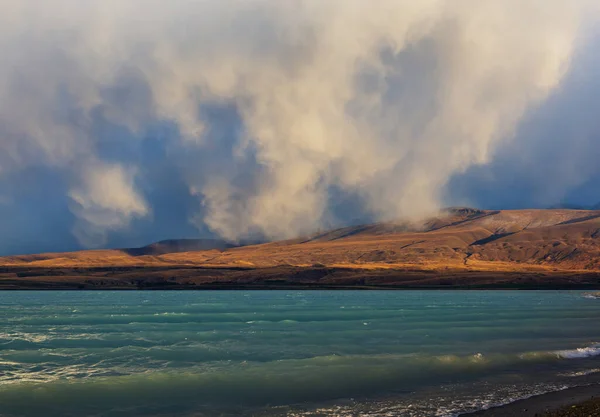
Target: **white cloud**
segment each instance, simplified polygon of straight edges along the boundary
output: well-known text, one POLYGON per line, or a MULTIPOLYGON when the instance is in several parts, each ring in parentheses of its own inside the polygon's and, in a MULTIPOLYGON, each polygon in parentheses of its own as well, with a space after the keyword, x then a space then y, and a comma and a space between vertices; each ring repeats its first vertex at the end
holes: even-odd
POLYGON ((72 200, 71 209, 79 217, 73 232, 80 241, 88 246, 101 246, 106 242, 106 232, 127 226, 133 218, 145 216, 150 212, 144 200, 135 190, 133 185, 134 175, 118 165, 108 165, 100 163, 94 163, 87 166, 82 175, 80 183, 69 191, 69 196, 72 200))
MULTIPOLYGON (((526 111, 545 99, 560 83, 567 70, 585 20, 597 18, 594 2, 541 0, 426 0, 420 1, 382 0, 370 4, 362 0, 246 1, 71 0, 19 1, 0 0, 0 45, 5 53, 0 69, 0 168, 9 170, 42 163, 72 172, 74 179, 82 175, 78 160, 102 160, 96 149, 104 139, 95 132, 94 112, 100 112, 106 121, 126 127, 136 141, 148 124, 168 121, 176 124, 182 136, 171 140, 172 155, 184 155, 178 162, 190 187, 199 197, 200 220, 223 236, 234 240, 257 232, 276 239, 312 230, 328 217, 328 189, 333 186, 362 197, 368 210, 378 217, 421 216, 439 208, 441 191, 449 177, 475 164, 485 163, 498 145, 508 140, 526 111), (226 155, 214 152, 225 140, 212 135, 212 120, 201 117, 201 107, 224 103, 236 109, 243 128, 226 155)), ((132 217, 144 216, 150 210, 133 183, 133 175, 107 160, 91 171, 83 168, 83 179, 71 192, 79 222, 76 228, 79 239, 127 225, 132 217)))

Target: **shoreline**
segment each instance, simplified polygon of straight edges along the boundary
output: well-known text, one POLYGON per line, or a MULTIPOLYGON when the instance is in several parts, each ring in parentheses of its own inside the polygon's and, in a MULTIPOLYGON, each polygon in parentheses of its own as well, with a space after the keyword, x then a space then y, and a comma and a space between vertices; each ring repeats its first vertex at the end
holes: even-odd
POLYGON ((192 292, 213 291, 331 291, 433 291, 544 291, 578 291, 595 290, 600 289, 600 287, 591 288, 574 286, 570 287, 554 287, 550 286, 528 287, 504 287, 500 286, 486 287, 482 286, 460 287, 438 287, 428 286, 418 287, 372 286, 368 287, 360 286, 303 286, 299 285, 279 286, 196 286, 192 287, 182 286, 176 286, 167 288, 161 287, 92 287, 79 288, 54 286, 42 287, 4 287, 0 286, 0 292, 58 291, 77 292, 81 291, 86 292, 96 292, 111 291, 126 292, 147 291, 147 292, 158 291, 192 292))
POLYGON ((600 416, 600 383, 592 383, 592 384, 573 387, 537 395, 528 398, 517 400, 513 402, 473 412, 459 414, 458 417, 577 417, 600 416))
MULTIPOLYGON (((89 285, 81 286, 67 285, 63 286, 59 284, 52 283, 48 285, 22 285, 0 286, 0 292, 27 291, 155 291, 176 291, 180 292, 195 291, 526 291, 600 291, 600 286, 591 287, 582 285, 562 286, 545 285, 533 286, 506 286, 498 285, 480 286, 476 285, 468 286, 432 286, 372 285, 368 286, 362 285, 306 285, 298 284, 276 285, 251 284, 247 285, 230 284, 206 285, 178 285, 164 286, 160 285, 122 286, 103 286, 89 285)), ((600 297, 588 297, 592 299, 600 299, 600 297)))
POLYGON ((155 267, 122 266, 118 267, 42 267, 6 266, 0 268, 0 290, 221 290, 424 290, 428 289, 517 290, 586 290, 592 293, 600 291, 600 271, 574 271, 538 272, 526 271, 446 270, 394 269, 390 268, 366 269, 320 266, 316 267, 284 266, 258 268, 242 267, 161 266, 155 267))

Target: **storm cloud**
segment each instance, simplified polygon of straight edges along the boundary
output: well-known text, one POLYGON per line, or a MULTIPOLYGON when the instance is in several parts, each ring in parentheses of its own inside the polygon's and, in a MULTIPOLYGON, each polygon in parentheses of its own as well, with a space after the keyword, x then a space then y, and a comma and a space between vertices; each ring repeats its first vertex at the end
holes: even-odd
MULTIPOLYGON (((499 205, 554 204, 597 177, 598 126, 592 110, 599 87, 593 76, 600 54, 594 42, 593 26, 599 19, 597 2, 545 0, 425 0, 421 1, 381 0, 371 4, 363 0, 175 0, 170 2, 155 0, 0 0, 3 13, 0 19, 0 220, 5 236, 16 236, 22 224, 9 218, 21 215, 46 192, 35 221, 50 224, 57 240, 69 233, 84 247, 138 243, 149 238, 213 234, 230 240, 286 238, 357 219, 370 220, 423 217, 450 203, 499 205), (508 184, 526 184, 519 201, 508 184), (544 163, 555 158, 557 170, 545 170, 544 163), (36 174, 28 189, 17 186, 36 174), (549 174, 555 187, 548 192, 549 174), (580 110, 582 96, 590 99, 580 110)), ((0 250, 17 251, 8 240, 0 250)))

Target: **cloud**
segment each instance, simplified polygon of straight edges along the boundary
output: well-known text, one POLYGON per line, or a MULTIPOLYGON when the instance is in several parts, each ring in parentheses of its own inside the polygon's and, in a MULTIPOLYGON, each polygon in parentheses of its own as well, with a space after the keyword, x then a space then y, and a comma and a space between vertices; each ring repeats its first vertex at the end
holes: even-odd
POLYGON ((0 48, 4 54, 0 70, 0 175, 42 165, 64 172, 76 221, 73 231, 83 244, 102 244, 109 232, 124 228, 152 213, 152 203, 144 197, 152 185, 146 182, 158 165, 143 158, 142 144, 166 131, 164 160, 177 169, 169 171, 174 183, 184 182, 198 206, 187 215, 193 223, 232 240, 258 236, 283 239, 343 220, 343 212, 333 197, 358 202, 363 216, 381 219, 424 216, 442 206, 448 180, 476 166, 488 164, 498 149, 514 141, 522 120, 560 87, 587 27, 597 19, 597 6, 591 1, 526 0, 414 1, 381 0, 370 6, 362 0, 242 1, 75 0, 19 1, 0 0, 0 48))
POLYGON ((499 145, 488 164, 470 167, 466 172, 453 177, 446 191, 447 197, 450 201, 496 208, 547 207, 562 203, 590 206, 600 203, 600 167, 597 162, 600 157, 600 122, 597 117, 597 110, 600 105, 600 81, 597 76, 600 70, 600 32, 596 29, 587 33, 583 47, 576 50, 571 68, 559 87, 555 89, 547 100, 525 116, 517 129, 514 139, 499 145))
POLYGON ((117 165, 108 165, 96 163, 85 168, 80 183, 69 191, 69 196, 72 200, 71 209, 78 219, 75 225, 74 234, 79 240, 87 246, 100 246, 106 243, 106 233, 111 230, 121 228, 128 225, 132 218, 148 215, 149 209, 143 199, 135 190, 133 183, 134 174, 117 165))

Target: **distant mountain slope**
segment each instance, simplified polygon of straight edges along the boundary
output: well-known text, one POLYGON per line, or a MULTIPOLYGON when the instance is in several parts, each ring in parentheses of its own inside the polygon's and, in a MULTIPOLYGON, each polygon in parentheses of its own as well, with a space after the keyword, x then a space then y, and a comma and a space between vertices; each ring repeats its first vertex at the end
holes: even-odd
POLYGON ((202 240, 179 240, 159 242, 143 248, 120 250, 86 251, 63 254, 49 254, 0 258, 0 265, 52 267, 141 266, 182 266, 264 268, 277 266, 359 268, 367 269, 378 268, 409 270, 443 271, 449 269, 499 271, 521 271, 532 270, 555 271, 600 270, 600 211, 559 209, 551 210, 508 210, 494 211, 463 208, 453 208, 444 211, 440 215, 422 222, 391 222, 341 228, 303 238, 253 245, 234 247, 222 241, 202 240))
MULTIPOLYGON (((574 210, 530 210, 486 211, 452 210, 443 215, 420 224, 396 223, 383 223, 339 229, 305 239, 271 243, 253 247, 244 247, 230 250, 211 260, 212 265, 226 265, 235 261, 257 266, 283 265, 329 265, 363 267, 410 267, 425 269, 455 268, 504 269, 514 270, 533 267, 567 269, 600 269, 600 211, 574 210)), ((171 261, 179 258, 174 254, 171 261)))
POLYGON ((123 251, 130 255, 135 256, 153 255, 154 256, 173 253, 214 250, 224 250, 232 248, 236 246, 225 241, 214 239, 171 239, 157 242, 143 247, 137 248, 123 249, 123 251))
POLYGON ((54 253, 0 257, 0 265, 8 265, 55 266, 103 266, 122 265, 127 266, 138 265, 142 266, 154 264, 163 265, 167 263, 161 260, 159 256, 173 253, 196 252, 209 253, 221 251, 235 247, 235 245, 216 239, 174 239, 160 241, 143 247, 135 248, 94 250, 86 250, 74 252, 54 253))

